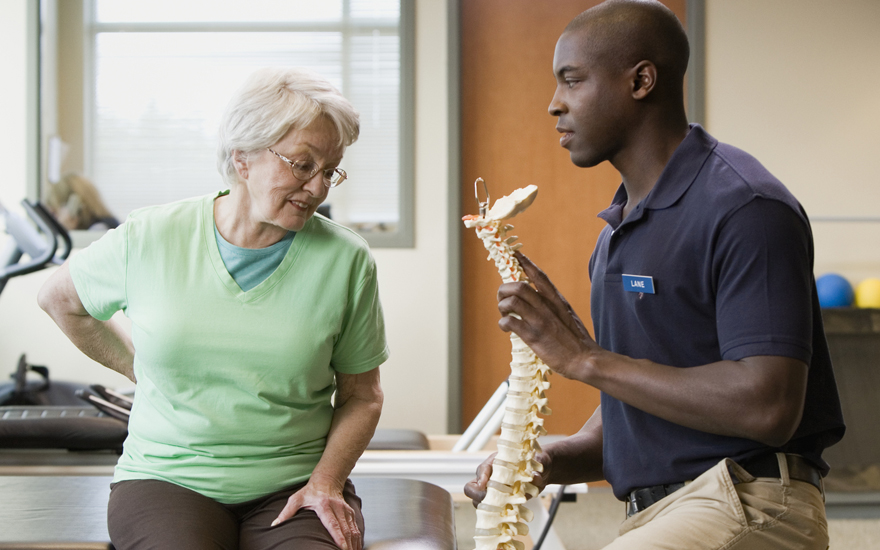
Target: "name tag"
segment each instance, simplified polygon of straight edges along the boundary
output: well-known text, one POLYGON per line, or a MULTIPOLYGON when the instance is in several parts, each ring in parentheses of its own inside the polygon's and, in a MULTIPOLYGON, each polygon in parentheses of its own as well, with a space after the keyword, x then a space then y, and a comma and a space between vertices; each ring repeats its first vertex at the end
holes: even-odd
POLYGON ((653 278, 649 276, 631 275, 623 274, 622 277, 624 289, 629 292, 633 292, 649 294, 655 294, 653 278))

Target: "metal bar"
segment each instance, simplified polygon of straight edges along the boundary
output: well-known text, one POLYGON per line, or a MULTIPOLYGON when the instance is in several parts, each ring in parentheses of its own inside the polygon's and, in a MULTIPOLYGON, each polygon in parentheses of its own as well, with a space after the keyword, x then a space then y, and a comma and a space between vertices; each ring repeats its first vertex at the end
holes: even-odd
POLYGON ((499 386, 484 406, 453 447, 452 451, 462 451, 468 448, 478 434, 495 413, 503 404, 506 398, 506 393, 509 385, 506 379, 499 386))
POLYGON ((491 418, 475 437, 473 442, 469 445, 467 450, 473 452, 482 450, 486 444, 501 426, 505 412, 504 402, 503 401, 494 413, 491 418))

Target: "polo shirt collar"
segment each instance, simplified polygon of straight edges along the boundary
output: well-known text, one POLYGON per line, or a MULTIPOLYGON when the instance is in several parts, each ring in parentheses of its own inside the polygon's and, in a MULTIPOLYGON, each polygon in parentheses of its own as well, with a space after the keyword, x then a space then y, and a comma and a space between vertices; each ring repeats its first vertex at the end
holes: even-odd
MULTIPOLYGON (((677 202, 691 185, 698 175, 702 166, 717 144, 717 140, 711 136, 698 124, 691 124, 688 134, 673 154, 655 185, 645 198, 630 214, 627 221, 634 221, 641 218, 644 210, 668 208, 677 202)), ((621 183, 609 207, 598 214, 598 217, 604 220, 614 229, 623 223, 622 215, 627 199, 627 195, 624 185, 621 183)))

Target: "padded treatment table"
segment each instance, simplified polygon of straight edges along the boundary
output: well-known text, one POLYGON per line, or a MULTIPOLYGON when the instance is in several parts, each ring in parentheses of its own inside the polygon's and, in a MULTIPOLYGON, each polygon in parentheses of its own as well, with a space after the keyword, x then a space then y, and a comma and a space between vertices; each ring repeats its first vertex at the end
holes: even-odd
MULTIPOLYGON (((111 550, 106 523, 106 510, 111 478, 106 476, 0 476, 0 550, 111 550)), ((371 550, 456 549, 452 498, 445 490, 425 482, 407 479, 367 478, 352 478, 362 502, 365 522, 365 548, 371 550)))
MULTIPOLYGON (((127 424, 99 412, 94 406, 42 406, 0 406, 0 449, 66 449, 76 451, 115 450, 120 453, 127 434, 127 424)), ((377 429, 369 443, 368 450, 429 450, 428 438, 420 431, 404 429, 377 429)))

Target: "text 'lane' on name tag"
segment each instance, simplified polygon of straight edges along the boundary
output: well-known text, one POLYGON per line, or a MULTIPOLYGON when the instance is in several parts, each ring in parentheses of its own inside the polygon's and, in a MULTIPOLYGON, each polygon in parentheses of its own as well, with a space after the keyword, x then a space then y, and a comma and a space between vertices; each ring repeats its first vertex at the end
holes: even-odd
POLYGON ((649 276, 623 274, 622 276, 624 289, 629 292, 651 294, 655 293, 653 278, 649 276))

